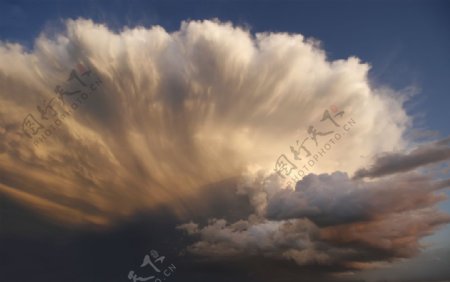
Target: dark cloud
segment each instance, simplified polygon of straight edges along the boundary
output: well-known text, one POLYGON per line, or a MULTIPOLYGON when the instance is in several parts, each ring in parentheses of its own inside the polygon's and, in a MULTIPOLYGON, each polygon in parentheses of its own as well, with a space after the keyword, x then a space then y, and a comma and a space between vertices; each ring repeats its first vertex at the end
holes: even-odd
MULTIPOLYGON (((275 174, 263 177, 258 173, 254 181, 244 180, 238 187, 237 193, 247 195, 255 213, 236 222, 223 219, 211 219, 206 225, 193 222, 186 223, 177 227, 198 240, 187 248, 189 253, 219 260, 235 258, 264 257, 274 260, 294 262, 301 267, 312 267, 319 266, 343 274, 347 272, 382 267, 395 259, 416 257, 423 247, 419 241, 450 222, 450 216, 436 209, 436 204, 446 199, 442 190, 449 187, 449 179, 439 180, 416 173, 406 173, 389 178, 370 181, 349 178, 346 173, 336 172, 332 174, 309 174, 296 184, 295 189, 284 187, 275 174)), ((444 140, 434 144, 446 144, 444 140)))
MULTIPOLYGON (((222 282, 231 281, 244 282, 278 281, 289 282, 298 281, 299 277, 312 281, 357 281, 333 276, 332 272, 336 268, 314 268, 299 267, 295 263, 257 256, 243 257, 220 260, 193 255, 184 251, 185 246, 194 242, 193 238, 186 238, 182 232, 175 230, 174 226, 182 223, 169 209, 160 208, 151 212, 136 214, 125 221, 116 223, 114 227, 106 228, 66 227, 40 215, 16 202, 0 195, 0 251, 2 255, 0 266, 0 278, 4 281, 24 282, 29 281, 43 282, 64 280, 69 282, 92 281, 132 281, 127 279, 128 271, 138 269, 144 256, 152 249, 165 256, 167 263, 175 264, 176 272, 166 281, 201 282, 217 281, 222 282)), ((201 221, 207 219, 208 210, 199 210, 191 216, 201 221)), ((218 204, 224 200, 212 200, 211 204, 218 204)), ((217 195, 223 195, 220 191, 216 190, 217 195)), ((237 199, 227 199, 231 202, 237 199)))
POLYGON ((429 206, 445 199, 444 195, 433 193, 439 189, 447 187, 448 181, 435 181, 427 177, 413 174, 380 181, 367 182, 350 179, 345 173, 336 172, 330 175, 326 174, 318 175, 310 174, 297 183, 295 190, 285 189, 280 190, 268 199, 266 214, 267 218, 276 220, 307 217, 319 226, 334 225, 369 220, 383 215, 414 210, 429 206))
POLYGON ((442 140, 434 142, 430 144, 423 145, 407 154, 393 153, 389 153, 376 159, 374 164, 369 169, 361 169, 355 172, 354 178, 373 177, 379 177, 412 170, 429 164, 445 161, 450 159, 450 137, 442 140))

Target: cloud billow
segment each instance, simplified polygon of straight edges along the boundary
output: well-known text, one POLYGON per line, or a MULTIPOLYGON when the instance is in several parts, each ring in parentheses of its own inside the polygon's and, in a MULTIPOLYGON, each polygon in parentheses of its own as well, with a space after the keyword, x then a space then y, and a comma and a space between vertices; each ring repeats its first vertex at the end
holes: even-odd
MULTIPOLYGON (((41 33, 31 51, 17 44, 0 42, 0 192, 62 224, 88 226, 109 226, 142 211, 166 208, 187 222, 180 227, 198 240, 187 248, 192 253, 210 258, 254 256, 294 262, 298 265, 313 265, 360 269, 396 258, 413 256, 420 248, 419 240, 450 220, 433 206, 445 198, 439 191, 448 186, 448 182, 440 182, 411 171, 425 164, 446 159, 447 149, 418 149, 407 156, 388 156, 367 170, 359 169, 371 165, 369 158, 362 157, 403 150, 410 144, 403 136, 411 122, 403 107, 403 93, 371 84, 368 75, 370 65, 354 57, 331 61, 318 43, 299 34, 275 33, 252 33, 248 30, 218 21, 185 21, 177 31, 169 33, 160 26, 128 28, 115 32, 90 20, 80 19, 66 21, 64 31, 53 34, 41 33), (273 173, 274 163, 282 153, 292 158, 290 147, 307 134, 312 125, 317 125, 329 107, 336 107, 357 122, 355 127, 309 171, 294 189, 286 189, 285 181, 273 173), (47 139, 37 145, 22 130, 24 118, 30 114, 40 118, 38 106, 55 98, 74 68, 80 74, 85 67, 102 82, 92 94, 67 115, 47 139), (236 220, 214 219, 203 225, 189 221, 191 214, 201 213, 207 216, 218 209, 209 200, 211 186, 225 182, 223 190, 233 191, 237 186, 224 181, 238 178, 237 194, 247 197, 251 213, 236 220), (353 174, 370 177, 408 171, 388 179, 369 181, 347 177, 353 174)), ((69 110, 77 94, 66 96, 67 103, 56 108, 61 113, 69 110)), ((221 207, 233 207, 232 197, 223 198, 221 207)), ((319 135, 325 142, 330 138, 319 135)))
POLYGON ((255 213, 246 219, 233 223, 228 223, 224 220, 214 220, 202 228, 193 222, 178 227, 199 238, 197 242, 188 247, 189 251, 200 256, 225 257, 231 256, 244 257, 256 254, 274 259, 288 259, 304 266, 312 265, 337 266, 342 270, 349 269, 362 269, 376 267, 383 262, 398 258, 407 258, 418 254, 422 246, 418 241, 423 237, 431 234, 441 226, 450 222, 450 216, 436 209, 435 204, 446 199, 445 194, 438 192, 449 187, 448 181, 444 185, 439 181, 417 174, 408 174, 385 180, 366 182, 349 178, 346 173, 338 172, 331 174, 309 175, 297 183, 295 190, 281 188, 274 192, 267 182, 257 188, 246 187, 249 199, 253 198, 256 193, 264 200, 259 202, 250 201, 254 206, 255 213))
POLYGON ((26 50, 18 44, 0 42, 0 131, 1 171, 8 177, 1 180, 1 191, 51 216, 56 208, 60 218, 79 223, 108 224, 116 218, 127 217, 137 210, 166 205, 181 215, 191 208, 183 198, 200 199, 203 187, 230 177, 240 176, 249 166, 272 170, 276 159, 282 153, 289 154, 289 147, 315 122, 319 121, 325 109, 335 106, 357 121, 358 125, 339 145, 339 149, 331 151, 310 172, 332 172, 344 166, 347 172, 352 173, 367 162, 361 155, 370 155, 404 146, 402 135, 409 121, 398 94, 384 88, 372 88, 368 82, 368 65, 353 57, 329 62, 317 43, 298 34, 274 33, 251 34, 248 30, 218 21, 184 21, 179 30, 169 33, 159 26, 126 28, 116 33, 87 19, 67 20, 65 31, 54 34, 42 33, 36 40, 33 50, 26 50), (59 96, 73 69, 88 69, 102 82, 92 94, 64 95, 67 104, 54 106, 60 120, 53 123, 54 129, 41 130, 37 136, 52 133, 37 144, 22 131, 24 118, 31 114, 38 122, 45 123, 38 110, 59 96))

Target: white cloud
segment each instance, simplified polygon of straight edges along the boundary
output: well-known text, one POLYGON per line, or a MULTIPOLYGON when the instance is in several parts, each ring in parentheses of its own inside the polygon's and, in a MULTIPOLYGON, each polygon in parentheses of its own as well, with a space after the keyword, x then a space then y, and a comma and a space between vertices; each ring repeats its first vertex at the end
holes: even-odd
MULTIPOLYGON (((369 162, 363 157, 405 146, 402 136, 409 120, 402 107, 402 98, 392 91, 372 86, 368 78, 369 65, 354 57, 330 62, 319 47, 298 34, 264 33, 253 35, 247 30, 217 21, 187 21, 178 30, 170 34, 161 27, 125 29, 115 34, 105 26, 86 20, 67 20, 67 31, 50 35, 43 34, 37 39, 33 50, 27 52, 18 44, 0 43, 0 168, 4 177, 0 180, 4 186, 21 192, 19 199, 33 205, 27 194, 80 211, 80 222, 99 215, 107 222, 115 218, 129 215, 138 210, 166 204, 182 215, 186 207, 183 198, 201 193, 200 187, 243 173, 249 168, 256 167, 271 171, 278 156, 283 153, 292 158, 289 148, 298 139, 306 138, 308 126, 315 126, 321 131, 337 129, 329 122, 320 122, 324 111, 334 106, 345 112, 341 123, 353 118, 356 126, 309 171, 319 173, 339 170, 351 173, 369 162), (39 117, 36 106, 56 96, 55 85, 64 85, 72 68, 81 63, 92 70, 103 81, 98 89, 55 129, 51 137, 37 147, 22 131, 22 121, 29 112, 39 117)), ((318 136, 322 147, 329 137, 318 136)), ((264 199, 256 196, 253 201, 263 203, 264 199)), ((76 97, 64 96, 69 100, 76 97)))

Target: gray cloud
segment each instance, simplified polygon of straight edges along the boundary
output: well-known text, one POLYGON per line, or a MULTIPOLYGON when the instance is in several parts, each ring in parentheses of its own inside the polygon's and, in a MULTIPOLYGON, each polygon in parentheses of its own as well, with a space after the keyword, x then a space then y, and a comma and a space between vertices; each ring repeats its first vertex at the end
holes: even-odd
MULTIPOLYGON (((260 173, 244 178, 238 187, 237 192, 247 196, 250 204, 254 209, 254 214, 233 223, 222 219, 214 219, 204 226, 191 222, 178 227, 198 240, 187 248, 191 253, 203 256, 218 258, 260 256, 278 260, 292 261, 301 266, 313 266, 332 267, 337 272, 369 269, 383 267, 393 260, 403 258, 410 258, 419 254, 422 248, 420 241, 423 237, 433 234, 437 229, 450 222, 450 216, 436 209, 436 204, 447 199, 443 189, 450 187, 450 179, 437 179, 418 173, 403 173, 392 177, 369 181, 351 178, 345 172, 337 172, 330 174, 309 174, 297 183, 295 189, 285 186, 276 174, 268 175, 260 173)), ((447 139, 433 143, 433 145, 447 145, 447 139)), ((423 147, 412 152, 424 152, 423 147)))
POLYGON ((337 172, 330 175, 309 175, 297 183, 295 190, 285 189, 280 190, 268 199, 266 216, 271 219, 283 219, 307 217, 319 225, 334 225, 369 220, 383 215, 414 210, 429 206, 446 198, 441 194, 432 193, 440 189, 448 187, 448 181, 435 181, 427 177, 416 175, 408 175, 387 180, 372 182, 356 181, 349 178, 346 174, 337 172))
POLYGON ((416 149, 406 154, 394 153, 388 153, 376 159, 374 164, 369 169, 361 169, 355 172, 354 178, 371 177, 379 177, 397 173, 410 171, 419 167, 448 160, 450 159, 450 137, 442 140, 434 142, 430 144, 423 145, 416 149))
POLYGON ((350 179, 345 173, 335 173, 331 175, 309 175, 297 184, 296 190, 280 189, 273 194, 264 192, 267 200, 263 214, 258 214, 261 208, 255 207, 255 214, 239 221, 229 222, 223 219, 213 219, 204 226, 192 222, 181 225, 177 228, 184 230, 198 240, 187 248, 190 253, 202 256, 225 259, 258 256, 279 260, 288 260, 302 266, 320 265, 324 267, 336 267, 335 271, 356 270, 379 267, 396 258, 408 258, 417 255, 421 248, 420 239, 431 234, 441 226, 450 222, 450 216, 435 209, 433 205, 447 198, 437 192, 443 187, 440 183, 419 175, 407 175, 386 181, 366 182, 350 179))

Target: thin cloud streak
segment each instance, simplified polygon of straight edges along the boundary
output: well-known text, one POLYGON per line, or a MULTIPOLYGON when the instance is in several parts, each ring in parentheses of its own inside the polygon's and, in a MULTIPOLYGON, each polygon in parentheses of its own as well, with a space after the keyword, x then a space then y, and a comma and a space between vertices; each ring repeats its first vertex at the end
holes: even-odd
POLYGON ((369 177, 371 178, 380 177, 393 174, 410 171, 423 166, 450 160, 450 137, 442 140, 436 141, 429 144, 423 145, 407 154, 391 153, 386 154, 376 159, 374 164, 369 168, 356 171, 354 177, 357 178, 369 177))

